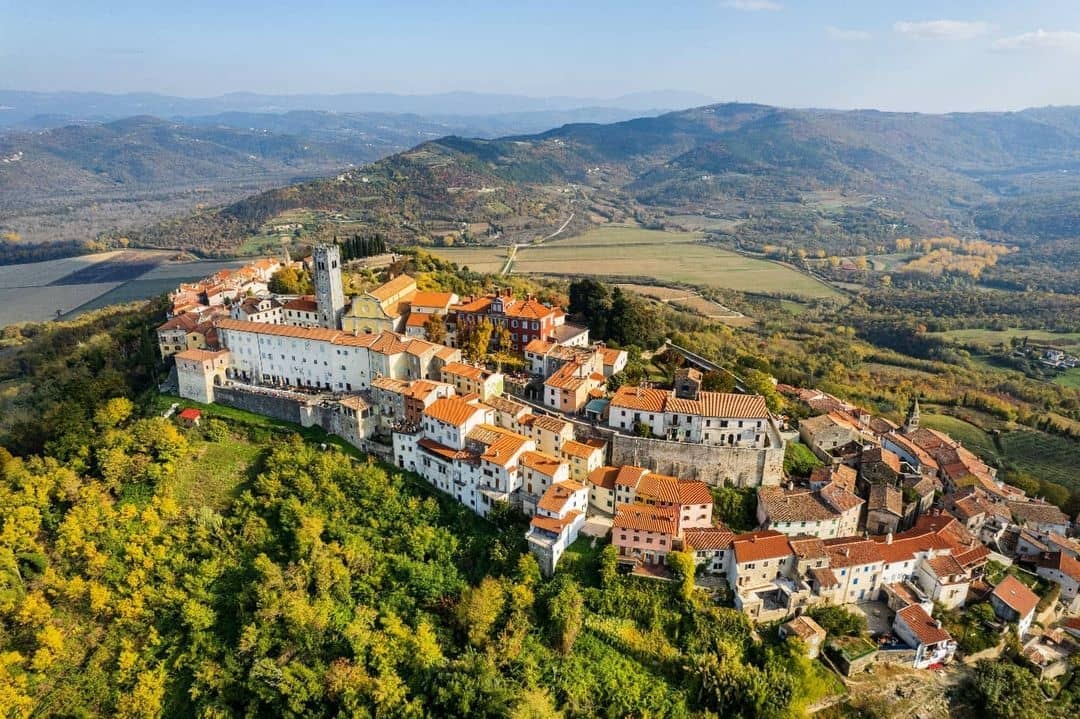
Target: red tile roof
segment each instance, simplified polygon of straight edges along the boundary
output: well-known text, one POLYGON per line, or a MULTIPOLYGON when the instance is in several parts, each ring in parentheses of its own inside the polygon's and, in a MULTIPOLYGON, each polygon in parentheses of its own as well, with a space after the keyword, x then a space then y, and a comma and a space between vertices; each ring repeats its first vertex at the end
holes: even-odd
POLYGON ((410 303, 413 307, 438 308, 448 308, 454 296, 454 293, 446 292, 419 291, 412 296, 410 303))
POLYGON ((424 415, 453 426, 462 426, 479 412, 484 412, 483 408, 466 402, 457 397, 448 397, 438 399, 424 410, 424 415))
POLYGON ((407 290, 411 287, 415 288, 415 280, 408 275, 402 274, 369 291, 367 294, 379 301, 383 302, 407 290))
POLYGON ((675 536, 678 531, 678 515, 676 510, 635 504, 622 504, 617 506, 613 525, 613 529, 624 529, 657 533, 675 536))
POLYGON ((215 351, 199 349, 188 349, 176 353, 175 357, 178 359, 198 361, 200 362, 215 359, 224 354, 228 354, 229 350, 221 350, 215 351))
POLYGON ((684 530, 684 542, 688 549, 703 551, 708 550, 726 550, 731 547, 735 534, 725 527, 711 527, 709 528, 688 528, 684 530))
POLYGON ((928 645, 951 641, 952 637, 947 631, 938 626, 937 622, 918 604, 912 604, 896 612, 898 618, 908 627, 919 642, 924 645, 928 645))
POLYGON ((1063 552, 1055 552, 1043 555, 1038 562, 1038 566, 1056 570, 1080 583, 1080 561, 1067 553, 1063 552))
POLYGON ((758 531, 737 535, 733 540, 736 562, 740 564, 768 559, 786 557, 791 555, 792 551, 785 534, 771 530, 758 531))
POLYGON ((867 565, 884 561, 877 543, 867 539, 854 538, 853 537, 824 540, 825 547, 830 559, 831 568, 867 565))
POLYGON ((541 452, 533 451, 527 451, 521 454, 521 462, 522 466, 529 468, 548 476, 554 476, 559 470, 564 463, 557 458, 541 452))
POLYGON ((623 408, 640 411, 653 412, 663 412, 668 393, 662 390, 641 387, 621 386, 611 401, 611 406, 615 408, 623 408))
POLYGON ((564 455, 586 459, 590 457, 601 449, 590 445, 573 440, 568 440, 562 443, 561 451, 564 455))
POLYGON ((616 478, 620 470, 618 467, 608 466, 601 466, 588 474, 587 481, 596 486, 608 490, 614 490, 615 486, 616 478))
POLYGON ((574 493, 586 489, 583 484, 573 481, 566 481, 555 483, 549 486, 537 504, 537 508, 546 511, 556 513, 560 513, 565 505, 570 499, 574 493))
POLYGON ((195 408, 185 408, 179 413, 178 417, 183 420, 192 421, 199 419, 201 416, 201 411, 195 408))
POLYGON ((1017 612, 1021 618, 1026 617, 1034 611, 1039 601, 1039 596, 1012 575, 1007 575, 995 588, 992 595, 1017 612))

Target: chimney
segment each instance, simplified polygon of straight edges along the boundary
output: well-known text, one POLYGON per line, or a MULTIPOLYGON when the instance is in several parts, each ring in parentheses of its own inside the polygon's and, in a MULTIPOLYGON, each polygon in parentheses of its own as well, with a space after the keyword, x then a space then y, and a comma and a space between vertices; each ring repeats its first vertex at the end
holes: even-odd
POLYGON ((939 620, 935 620, 935 624, 936 628, 941 629, 942 627, 942 622, 939 620))
POLYGON ((891 531, 886 534, 885 544, 890 545, 893 543, 893 534, 891 531))

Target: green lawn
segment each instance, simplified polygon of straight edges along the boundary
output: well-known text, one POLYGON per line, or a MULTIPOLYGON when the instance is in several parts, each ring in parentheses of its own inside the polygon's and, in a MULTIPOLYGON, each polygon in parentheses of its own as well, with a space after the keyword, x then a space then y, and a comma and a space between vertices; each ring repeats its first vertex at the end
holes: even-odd
POLYGON ((169 480, 164 489, 182 507, 196 508, 204 506, 221 510, 237 495, 240 484, 247 478, 261 451, 260 447, 235 434, 224 442, 211 442, 195 438, 201 433, 197 429, 192 431, 188 452, 178 464, 175 477, 169 480))
POLYGON ((1073 368, 1057 376, 1053 382, 1062 386, 1076 389, 1080 389, 1080 368, 1073 368))
MULTIPOLYGON (((594 229, 574 237, 549 241, 539 245, 519 248, 512 272, 523 274, 589 275, 630 278, 650 278, 654 280, 731 289, 751 293, 787 293, 812 298, 842 296, 836 290, 795 269, 771 261, 747 257, 702 243, 700 234, 651 230, 622 226, 610 226, 594 229)), ((497 270, 505 259, 505 248, 434 248, 430 250, 435 255, 475 270, 497 270)))
POLYGON ((963 446, 976 453, 989 462, 999 455, 992 437, 979 427, 975 425, 958 418, 942 414, 934 414, 923 412, 920 422, 924 426, 947 433, 955 439, 961 442, 963 446))

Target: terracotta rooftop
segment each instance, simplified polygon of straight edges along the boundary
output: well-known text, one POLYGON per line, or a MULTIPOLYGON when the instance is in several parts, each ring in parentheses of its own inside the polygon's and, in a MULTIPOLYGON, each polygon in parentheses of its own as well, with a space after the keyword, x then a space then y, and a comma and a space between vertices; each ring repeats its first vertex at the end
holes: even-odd
POLYGON ((834 482, 822 488, 818 493, 822 501, 829 506, 835 511, 841 513, 856 509, 864 504, 864 500, 853 493, 853 492, 834 482))
POLYGON ((901 473, 900 458, 894 453, 881 447, 873 447, 862 451, 861 462, 864 464, 883 464, 897 474, 901 473))
POLYGON ((809 575, 816 581, 821 588, 831 588, 840 586, 840 583, 834 572, 829 567, 815 567, 808 570, 809 575))
POLYGON ((228 350, 219 350, 215 351, 199 349, 188 349, 176 353, 175 357, 179 359, 198 361, 201 362, 215 359, 229 352, 228 350))
POLYGON ((790 538, 789 543, 794 554, 800 560, 814 560, 827 558, 827 554, 824 543, 820 538, 804 535, 798 537, 790 538))
POLYGON ((924 645, 929 645, 951 641, 952 637, 947 631, 940 627, 936 621, 918 604, 912 604, 896 612, 898 617, 908 627, 919 642, 924 645))
POLYGON ((482 460, 501 467, 506 468, 516 459, 517 454, 530 440, 523 436, 496 426, 487 424, 480 424, 467 434, 468 439, 486 445, 480 456, 482 460))
POLYGON ((558 535, 582 513, 576 510, 571 510, 561 518, 556 518, 538 514, 533 516, 530 522, 531 526, 558 535))
POLYGON ((421 448, 432 454, 447 460, 469 460, 474 461, 478 458, 475 454, 466 450, 457 450, 425 437, 418 440, 417 445, 421 448))
POLYGON ((883 558, 879 550, 877 543, 870 540, 852 537, 823 540, 830 560, 831 568, 858 566, 882 562, 883 558))
POLYGON ((674 535, 678 533, 678 518, 676 510, 637 504, 621 504, 617 506, 613 525, 613 529, 624 529, 674 535))
POLYGON ((773 486, 760 486, 757 492, 758 502, 771 522, 817 522, 835 519, 838 513, 823 501, 817 493, 806 489, 790 490, 773 486))
MULTIPOLYGON (((454 297, 454 293, 446 292, 420 291, 414 294, 410 301, 411 306, 416 307, 445 309, 449 307, 454 297)), ((430 317, 432 315, 425 313, 420 313, 424 316, 430 317)))
POLYGON ((366 293, 380 302, 384 302, 410 289, 415 289, 415 280, 406 274, 402 274, 390 280, 366 293))
POLYGON ((611 407, 650 412, 663 412, 668 393, 666 391, 650 388, 628 386, 624 385, 618 389, 611 401, 611 407))
POLYGON ((604 365, 613 366, 618 361, 621 356, 626 354, 625 350, 621 350, 607 347, 601 347, 599 350, 602 356, 602 361, 604 365))
POLYGON ((458 397, 447 397, 438 399, 424 410, 424 415, 439 421, 456 427, 460 427, 477 414, 484 412, 483 408, 469 403, 458 397))
POLYGON ((307 297, 299 297, 286 302, 281 306, 286 310, 290 310, 314 313, 318 310, 317 302, 313 298, 307 297))
POLYGON ((618 467, 608 466, 602 466, 588 473, 587 481, 596 486, 608 490, 614 490, 615 486, 616 478, 620 470, 618 467))
POLYGON ((846 465, 841 464, 815 468, 810 475, 810 482, 813 484, 825 484, 832 483, 845 489, 850 492, 854 492, 857 479, 857 473, 855 469, 846 465))
POLYGON ((565 364, 549 377, 547 379, 544 384, 547 386, 563 390, 575 391, 590 379, 583 365, 579 362, 573 361, 565 364))
POLYGON ((753 532, 737 535, 733 539, 736 563, 740 564, 790 556, 792 551, 785 534, 771 530, 761 530, 753 532))
POLYGON ((557 346, 557 342, 547 339, 537 338, 530 341, 522 350, 525 352, 541 355, 547 355, 551 350, 557 346))
POLYGON ((1012 575, 1007 575, 994 589, 992 595, 1017 612, 1022 619, 1034 611, 1039 601, 1039 596, 1012 575))
POLYGON ((768 417, 768 408, 764 397, 760 395, 727 393, 700 391, 696 400, 682 399, 669 394, 666 406, 667 411, 715 418, 762 419, 768 417))
POLYGON ((493 396, 484 402, 497 411, 515 417, 528 409, 525 405, 513 401, 501 396, 493 396))
POLYGON ((541 473, 550 477, 555 475, 564 463, 556 457, 541 452, 533 451, 527 451, 522 454, 520 459, 523 466, 541 473))
POLYGON ((937 577, 942 578, 958 575, 965 575, 964 569, 951 555, 945 554, 937 555, 926 560, 927 565, 931 568, 937 577))
POLYGON ((584 490, 585 486, 578 482, 567 480, 568 481, 558 482, 549 486, 537 504, 537 508, 549 512, 557 514, 561 513, 564 507, 574 493, 584 490))
POLYGON ((886 511, 898 517, 903 516, 903 496, 900 490, 890 484, 879 483, 871 486, 867 506, 867 511, 886 511))
POLYGON ((1009 501, 1007 504, 1015 520, 1019 523, 1031 522, 1045 524, 1059 524, 1070 525, 1070 518, 1054 505, 1044 503, 1030 502, 1009 501))
POLYGON ((590 457, 600 449, 597 447, 573 440, 567 440, 563 442, 560 450, 562 454, 567 456, 585 459, 590 457))
POLYGON ((730 548, 735 535, 725 527, 711 527, 709 528, 688 528, 684 530, 684 543, 689 549, 701 551, 710 550, 726 550, 730 548))
POLYGON ((822 638, 826 636, 827 632, 815 621, 810 617, 806 615, 800 615, 786 623, 783 626, 788 633, 797 637, 805 642, 811 641, 815 638, 822 638))
POLYGON ((630 465, 625 465, 620 468, 616 478, 616 485, 634 488, 636 488, 642 477, 646 476, 650 470, 630 465))
POLYGON ((442 372, 449 375, 461 377, 476 381, 482 381, 492 373, 482 368, 459 362, 449 362, 442 368, 442 372))
POLYGON ((1038 566, 1059 571, 1062 574, 1069 577, 1075 581, 1080 583, 1080 562, 1074 557, 1065 552, 1054 552, 1045 554, 1038 560, 1038 566))
POLYGON ((566 420, 546 414, 536 415, 532 425, 546 431, 561 435, 568 429, 572 429, 572 424, 566 420))
POLYGON ((911 530, 896 535, 890 539, 888 536, 878 536, 873 538, 878 544, 878 550, 884 561, 889 564, 909 561, 915 558, 916 554, 928 552, 932 550, 951 550, 951 545, 934 532, 926 531, 911 530))

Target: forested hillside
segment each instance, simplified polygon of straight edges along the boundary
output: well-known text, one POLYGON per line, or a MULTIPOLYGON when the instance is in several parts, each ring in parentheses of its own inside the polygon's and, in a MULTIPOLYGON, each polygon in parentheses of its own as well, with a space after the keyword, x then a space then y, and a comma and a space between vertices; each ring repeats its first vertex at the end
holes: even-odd
POLYGON ((761 252, 770 244, 835 254, 869 254, 901 238, 952 235, 972 239, 985 235, 1023 250, 1002 261, 1009 270, 990 272, 1002 281, 1018 271, 1037 281, 1048 259, 1069 252, 1080 230, 1069 218, 1070 199, 1080 190, 1080 141, 1074 109, 933 115, 855 111, 794 110, 728 103, 605 125, 572 124, 540 134, 485 140, 446 137, 332 179, 274 190, 225 207, 154 227, 138 235, 139 243, 221 253, 234 248, 280 212, 302 208, 344 215, 403 242, 427 241, 433 227, 483 222, 503 229, 496 242, 531 241, 550 233, 573 211, 575 226, 630 217, 648 225, 677 224, 669 217, 689 214, 722 219, 724 229, 712 229, 716 241, 761 252), (561 213, 551 211, 560 194, 564 200, 561 213))
POLYGON ((734 609, 717 607, 692 589, 684 556, 682 581, 670 583, 618 576, 612 550, 587 547, 564 557, 559 577, 545 582, 524 546, 524 521, 504 513, 487 523, 411 476, 303 438, 260 417, 209 410, 201 428, 185 428, 158 415, 164 405, 141 393, 152 377, 135 373, 126 384, 121 371, 142 365, 127 333, 143 314, 125 310, 35 336, 19 354, 39 363, 27 376, 53 369, 58 387, 29 384, 22 402, 48 410, 48 417, 26 416, 3 441, 21 457, 0 449, 0 685, 0 703, 7 716, 555 717, 694 716, 799 717, 816 701, 841 690, 837 682, 772 632, 755 639, 746 618, 734 609), (70 354, 70 373, 46 349, 78 337, 87 340, 70 354))

